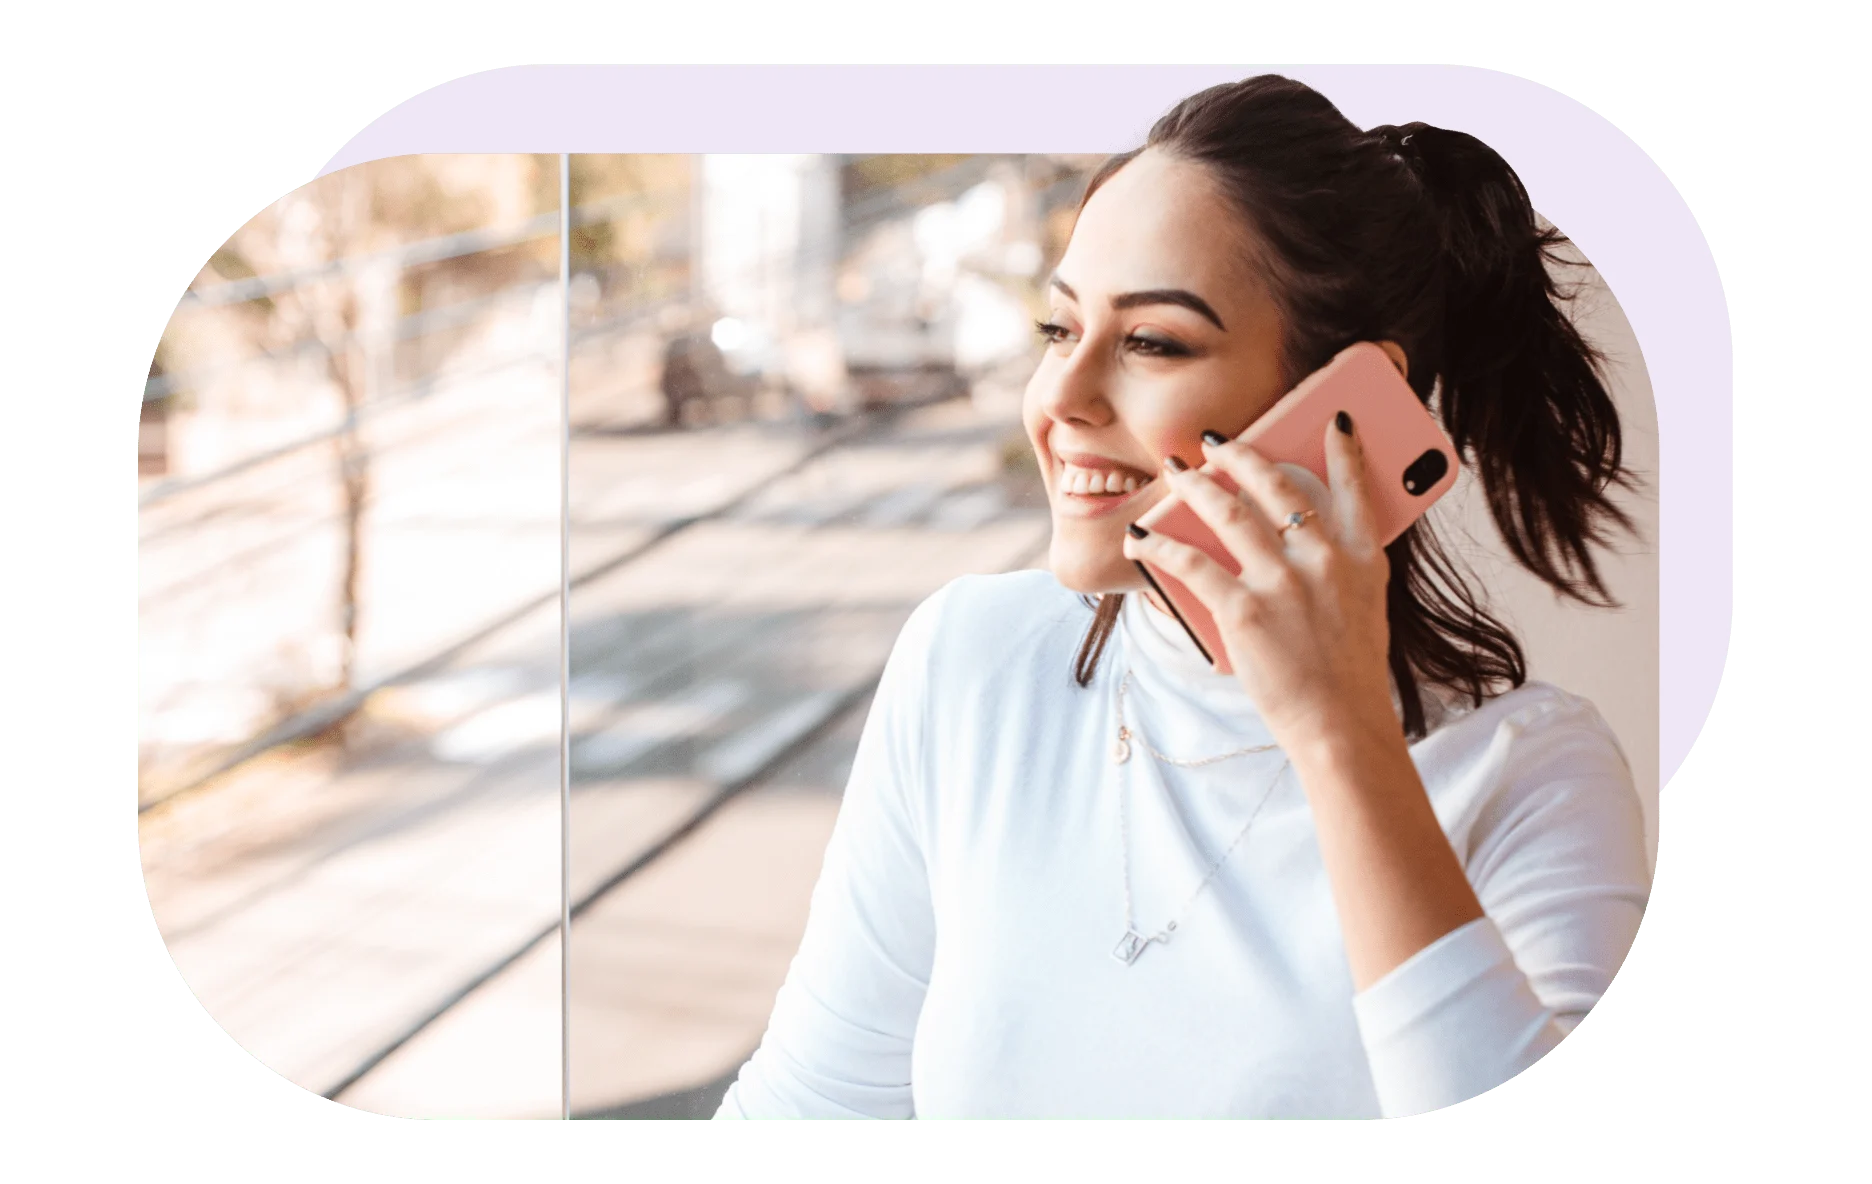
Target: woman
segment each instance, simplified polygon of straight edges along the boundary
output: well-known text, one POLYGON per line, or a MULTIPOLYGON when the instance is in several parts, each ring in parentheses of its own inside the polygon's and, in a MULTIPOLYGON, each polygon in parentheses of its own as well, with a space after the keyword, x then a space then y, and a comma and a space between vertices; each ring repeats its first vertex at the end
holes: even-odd
POLYGON ((1562 314, 1545 264, 1560 235, 1542 229, 1508 165, 1473 137, 1420 125, 1360 131, 1310 88, 1268 75, 1195 94, 1157 122, 1143 149, 1111 160, 1093 178, 1052 285, 1046 348, 1023 409, 1052 505, 1051 571, 955 580, 915 610, 891 655, 865 729, 797 956, 760 1047, 723 1100, 719 1116, 1369 1116, 1421 1113, 1490 1089, 1546 1053, 1596 1001, 1631 944, 1649 889, 1639 806, 1618 744, 1590 703, 1526 679, 1521 649, 1445 559, 1426 520, 1381 550, 1366 529, 1359 426, 1343 414, 1327 432, 1331 511, 1280 530, 1307 495, 1234 437, 1303 377, 1354 341, 1378 341, 1474 467, 1512 554, 1562 594, 1608 601, 1591 549, 1628 524, 1606 493, 1624 479, 1618 421, 1589 348, 1562 314), (1178 576, 1217 617, 1234 675, 1214 671, 1146 589, 1133 559, 1178 576), (1189 502, 1240 560, 1242 575, 1134 523, 1171 492, 1189 502))

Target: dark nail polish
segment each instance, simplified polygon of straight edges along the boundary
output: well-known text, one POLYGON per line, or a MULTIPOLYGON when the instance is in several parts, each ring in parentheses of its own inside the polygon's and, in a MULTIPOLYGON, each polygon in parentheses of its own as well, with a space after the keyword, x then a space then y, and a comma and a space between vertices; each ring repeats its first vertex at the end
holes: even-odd
POLYGON ((1173 472, 1182 472, 1187 470, 1189 466, 1181 459, 1173 454, 1165 458, 1164 463, 1165 467, 1173 472))
POLYGON ((1220 446, 1227 443, 1227 438, 1220 433, 1212 430, 1206 430, 1201 433, 1203 441, 1212 446, 1220 446))
POLYGON ((1352 420, 1347 412, 1341 410, 1336 414, 1335 423, 1338 430, 1344 434, 1351 435, 1353 428, 1352 420))
POLYGON ((1134 522, 1127 526, 1127 531, 1133 538, 1140 539, 1144 539, 1149 535, 1149 531, 1134 522))

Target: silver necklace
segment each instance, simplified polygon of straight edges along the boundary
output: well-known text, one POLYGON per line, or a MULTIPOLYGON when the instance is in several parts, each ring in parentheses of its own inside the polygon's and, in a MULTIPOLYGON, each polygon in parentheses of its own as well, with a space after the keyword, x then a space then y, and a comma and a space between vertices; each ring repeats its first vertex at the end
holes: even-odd
POLYGON ((1183 760, 1171 757, 1156 750, 1142 735, 1131 730, 1126 724, 1124 712, 1125 693, 1132 676, 1131 670, 1127 669, 1118 687, 1116 709, 1118 728, 1112 755, 1115 763, 1124 764, 1131 756, 1133 739, 1160 762, 1181 768, 1196 768, 1241 756, 1274 750, 1280 746, 1271 743, 1242 748, 1218 755, 1191 760, 1183 760))
POLYGON ((1128 965, 1135 962, 1150 942, 1167 943, 1190 908, 1244 839, 1287 769, 1290 762, 1283 760, 1243 827, 1228 848, 1211 866, 1175 916, 1156 934, 1145 936, 1138 931, 1134 915, 1129 867, 1128 814, 1125 807, 1125 793, 1121 790, 1119 797, 1121 828, 1121 853, 1125 911, 1125 933, 1112 952, 1113 957, 1128 965))
MULTIPOLYGON (((1124 895, 1125 933, 1111 955, 1126 965, 1134 963, 1151 942, 1166 944, 1194 903, 1243 841, 1289 766, 1290 760, 1283 760, 1238 834, 1221 856, 1212 863, 1200 882, 1162 930, 1148 936, 1139 933, 1135 919, 1129 868, 1129 829, 1125 787, 1120 786, 1119 805, 1121 832, 1121 870, 1124 895)), ((1155 758, 1180 767, 1195 767, 1242 755, 1270 750, 1278 745, 1260 745, 1196 761, 1179 761, 1159 753, 1139 736, 1138 740, 1155 758)), ((1122 705, 1124 690, 1130 676, 1128 669, 1118 694, 1120 724, 1118 746, 1114 754, 1116 763, 1123 764, 1128 759, 1130 734, 1123 723, 1122 705)))

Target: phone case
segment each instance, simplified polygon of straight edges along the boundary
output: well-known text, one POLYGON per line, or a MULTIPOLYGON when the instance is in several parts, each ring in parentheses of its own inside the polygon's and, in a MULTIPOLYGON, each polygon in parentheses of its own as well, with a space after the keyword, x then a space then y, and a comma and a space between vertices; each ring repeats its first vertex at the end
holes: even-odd
MULTIPOLYGON (((1352 416, 1364 445, 1377 532, 1381 544, 1390 544, 1455 484, 1459 465, 1453 444, 1380 347, 1367 341, 1348 347, 1294 388, 1239 436, 1270 461, 1296 465, 1326 483, 1325 434, 1339 410, 1352 416)), ((1142 562, 1136 565, 1218 672, 1232 672, 1214 622, 1198 598, 1173 577, 1142 562)), ((1235 575, 1241 566, 1195 513, 1178 498, 1170 497, 1138 519, 1144 528, 1198 547, 1235 575)), ((1217 481, 1232 491, 1237 487, 1226 475, 1215 473, 1217 481)), ((1318 521, 1302 529, 1318 529, 1318 521)))

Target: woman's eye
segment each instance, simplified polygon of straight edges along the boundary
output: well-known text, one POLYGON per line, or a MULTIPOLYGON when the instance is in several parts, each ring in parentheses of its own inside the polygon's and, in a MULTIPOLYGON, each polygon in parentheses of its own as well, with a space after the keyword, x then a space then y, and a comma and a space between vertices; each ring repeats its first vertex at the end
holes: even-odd
MULTIPOLYGON (((1144 356, 1165 357, 1187 356, 1193 351, 1173 340, 1152 335, 1132 334, 1125 339, 1124 346, 1130 352, 1144 356)), ((1076 336, 1071 328, 1053 321, 1035 321, 1035 332, 1048 343, 1055 344, 1070 341, 1076 336)))
POLYGON ((1178 343, 1168 339, 1151 336, 1134 334, 1127 339, 1127 344, 1133 352, 1149 356, 1185 356, 1190 352, 1187 348, 1178 343))

